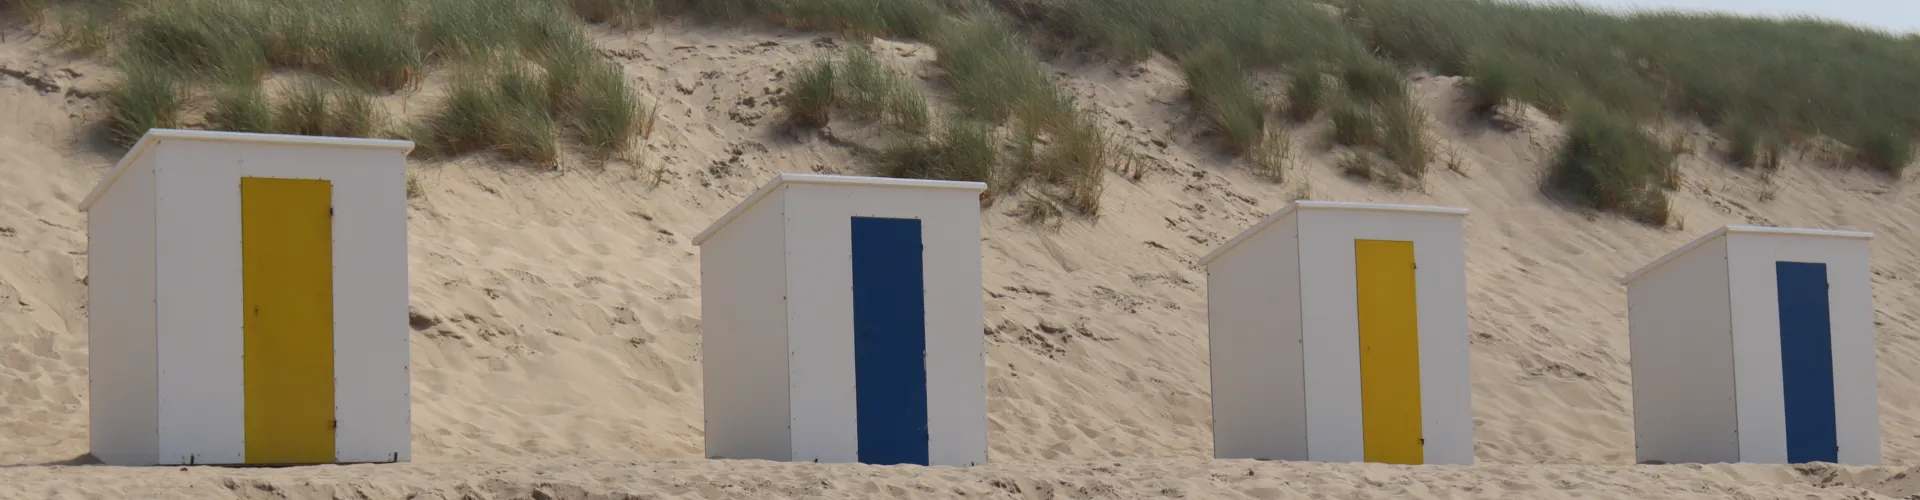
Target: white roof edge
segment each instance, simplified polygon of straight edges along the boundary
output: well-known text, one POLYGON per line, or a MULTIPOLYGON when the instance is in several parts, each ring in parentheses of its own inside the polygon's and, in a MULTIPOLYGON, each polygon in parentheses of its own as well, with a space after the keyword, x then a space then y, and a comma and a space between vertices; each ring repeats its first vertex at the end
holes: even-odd
POLYGON ((1730 234, 1741 233, 1857 239, 1872 239, 1875 235, 1869 232, 1842 230, 1813 229, 1739 225, 1728 225, 1716 229, 1691 241, 1632 272, 1618 281, 1621 285, 1629 285, 1635 280, 1709 241, 1730 234))
POLYGON ((1303 209, 1318 209, 1403 212, 1464 216, 1470 213, 1469 209, 1453 207, 1354 202, 1299 200, 1290 203, 1278 211, 1262 220, 1200 259, 1200 265, 1205 266, 1223 256, 1229 251, 1293 212, 1303 209))
POLYGON ((767 183, 763 185, 693 238, 692 243, 698 247, 725 226, 763 199, 776 189, 787 184, 821 184, 881 187, 962 190, 981 192, 988 188, 983 182, 910 179, 879 177, 786 173, 780 173, 767 183))
POLYGON ((298 145, 319 145, 344 147, 399 150, 403 155, 408 153, 416 146, 412 141, 402 140, 272 134, 176 129, 150 129, 117 162, 79 205, 81 211, 87 211, 130 166, 133 160, 143 154, 159 141, 168 139, 298 145))

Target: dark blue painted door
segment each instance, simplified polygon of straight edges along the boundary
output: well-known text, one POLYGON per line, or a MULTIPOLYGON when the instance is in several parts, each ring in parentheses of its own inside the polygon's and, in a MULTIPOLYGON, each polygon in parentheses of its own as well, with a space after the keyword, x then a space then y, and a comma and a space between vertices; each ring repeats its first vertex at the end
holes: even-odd
POLYGON ((1825 263, 1776 262, 1788 463, 1837 462, 1837 442, 1830 317, 1827 272, 1825 263))
POLYGON ((929 464, 929 442, 925 360, 926 340, 921 220, 913 219, 854 217, 852 223, 853 303, 859 462, 871 464, 929 464))

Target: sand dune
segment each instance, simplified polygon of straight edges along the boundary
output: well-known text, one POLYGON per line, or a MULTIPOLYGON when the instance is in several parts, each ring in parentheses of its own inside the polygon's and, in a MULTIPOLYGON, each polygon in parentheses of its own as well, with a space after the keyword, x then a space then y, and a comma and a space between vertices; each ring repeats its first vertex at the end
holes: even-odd
MULTIPOLYGON (((1010 216, 1011 201, 987 208, 984 248, 991 466, 975 469, 806 465, 703 460, 698 259, 689 239, 776 172, 859 173, 853 156, 829 138, 861 137, 862 129, 835 124, 822 136, 796 137, 780 128, 772 98, 785 70, 844 41, 821 35, 675 25, 598 40, 659 105, 660 127, 633 161, 600 165, 571 157, 556 171, 505 165, 483 158, 411 165, 426 194, 411 202, 409 223, 415 464, 254 469, 41 466, 86 460, 85 218, 74 206, 119 155, 98 140, 99 92, 108 73, 13 27, 0 47, 0 465, 0 498, 542 498, 998 497, 1389 498, 1724 498, 1899 497, 1920 492, 1905 469, 1920 461, 1920 362, 1915 310, 1920 304, 1920 202, 1902 181, 1799 159, 1769 181, 1707 157, 1708 137, 1697 136, 1674 201, 1681 227, 1659 229, 1564 208, 1535 188, 1559 126, 1530 114, 1519 131, 1498 131, 1463 119, 1457 78, 1417 77, 1413 85, 1453 168, 1435 168, 1421 189, 1396 191, 1346 178, 1334 167, 1321 122, 1293 131, 1298 164, 1284 184, 1259 180, 1220 154, 1188 106, 1176 68, 1160 58, 1129 67, 1107 62, 1055 61, 1077 98, 1147 159, 1139 180, 1110 173, 1100 218, 1035 229, 1010 216), (1211 454, 1203 254, 1299 195, 1321 200, 1406 202, 1466 207, 1477 467, 1443 467, 1206 461, 1211 454), (1624 289, 1614 279, 1707 230, 1729 223, 1847 228, 1878 233, 1872 247, 1885 467, 1634 466, 1624 289)), ((930 77, 930 47, 883 42, 883 56, 930 77)), ((387 100, 394 112, 421 108, 434 96, 432 87, 387 100)))

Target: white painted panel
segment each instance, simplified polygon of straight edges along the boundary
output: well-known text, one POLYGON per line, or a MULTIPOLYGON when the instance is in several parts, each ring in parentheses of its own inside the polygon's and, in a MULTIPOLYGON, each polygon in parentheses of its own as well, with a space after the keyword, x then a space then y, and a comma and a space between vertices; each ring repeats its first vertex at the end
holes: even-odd
POLYGON ((242 166, 234 158, 210 154, 196 142, 168 140, 154 147, 157 182, 157 281, 161 298, 158 316, 159 451, 161 464, 242 463, 244 443, 240 236, 238 175, 242 166))
POLYGON ((161 257, 168 302, 162 313, 162 391, 167 399, 161 420, 163 460, 230 463, 244 461, 243 340, 239 183, 242 176, 328 180, 332 183, 334 216, 333 249, 336 446, 336 459, 345 462, 410 461, 410 401, 404 159, 400 151, 305 144, 279 144, 171 139, 156 147, 161 170, 161 257))
POLYGON ((1299 211, 1303 309, 1303 343, 1307 369, 1308 425, 1314 461, 1362 461, 1364 456, 1359 366, 1357 292, 1354 247, 1356 239, 1413 241, 1415 251, 1425 462, 1431 464, 1470 464, 1473 460, 1473 437, 1465 294, 1463 220, 1461 215, 1418 212, 1307 209, 1299 211))
POLYGON ((1228 252, 1220 254, 1208 267, 1208 324, 1215 458, 1228 459, 1306 460, 1308 448, 1300 328, 1300 276, 1295 219, 1288 217, 1249 231, 1261 231, 1228 252))
POLYGON ((1877 350, 1877 333, 1874 319, 1869 248, 1866 241, 1836 242, 1841 247, 1830 252, 1834 261, 1829 263, 1830 309, 1832 315, 1836 415, 1839 451, 1837 457, 1842 463, 1859 466, 1882 466, 1882 428, 1880 419, 1876 356, 1877 350))
POLYGON ((1474 464, 1474 434, 1469 365, 1470 355, 1463 216, 1420 215, 1405 218, 1415 235, 1417 305, 1424 448, 1424 464, 1474 464))
POLYGON ((789 350, 790 354, 790 401, 793 460, 805 462, 857 463, 857 428, 853 333, 850 231, 847 196, 820 185, 792 184, 785 187, 789 350))
POLYGON ((706 449, 709 458, 787 460, 793 459, 789 417, 788 342, 787 324, 783 193, 777 190, 706 240, 701 247, 702 354, 706 449))
POLYGON ((857 462, 857 402, 854 366, 851 265, 851 216, 921 218, 927 310, 927 367, 929 410, 929 460, 934 465, 986 464, 985 373, 978 194, 973 191, 793 183, 787 187, 789 321, 793 356, 793 427, 796 461, 857 462))
POLYGON ((151 156, 137 157, 131 167, 88 211, 88 284, 90 416, 90 453, 108 465, 152 465, 157 457, 157 412, 155 310, 155 186, 151 156))
MULTIPOLYGON (((229 142, 208 142, 193 145, 214 161, 239 163, 241 177, 324 179, 332 183, 333 208, 334 354, 336 437, 336 460, 342 462, 381 462, 410 460, 410 397, 406 214, 404 156, 393 150, 331 148, 318 145, 265 145, 229 142)), ((236 193, 239 178, 227 182, 236 193)), ((239 247, 232 247, 237 262, 239 247)))
POLYGON ((1630 360, 1637 460, 1682 463, 1734 462, 1739 459, 1741 444, 1737 426, 1735 366, 1728 294, 1728 271, 1725 240, 1714 239, 1695 246, 1629 284, 1630 360))
POLYGON ((1864 240, 1841 238, 1736 232, 1728 235, 1736 361, 1739 383, 1742 461, 1758 463, 1786 463, 1787 457, 1777 283, 1775 262, 1782 261, 1827 263, 1832 338, 1834 343, 1834 374, 1836 414, 1843 462, 1855 465, 1879 464, 1879 435, 1877 387, 1874 360, 1875 341, 1867 250, 1864 240))

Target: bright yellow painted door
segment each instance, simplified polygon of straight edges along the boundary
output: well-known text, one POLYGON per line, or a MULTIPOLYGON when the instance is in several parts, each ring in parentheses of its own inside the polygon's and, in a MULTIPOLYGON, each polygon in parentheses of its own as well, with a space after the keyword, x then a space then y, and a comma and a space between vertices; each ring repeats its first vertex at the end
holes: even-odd
POLYGON ((1355 240, 1364 456, 1366 461, 1401 464, 1421 464, 1423 459, 1414 247, 1410 241, 1355 240))
POLYGON ((324 179, 241 178, 243 295, 244 305, 244 404, 245 462, 258 464, 331 463, 335 457, 331 183, 324 179))

